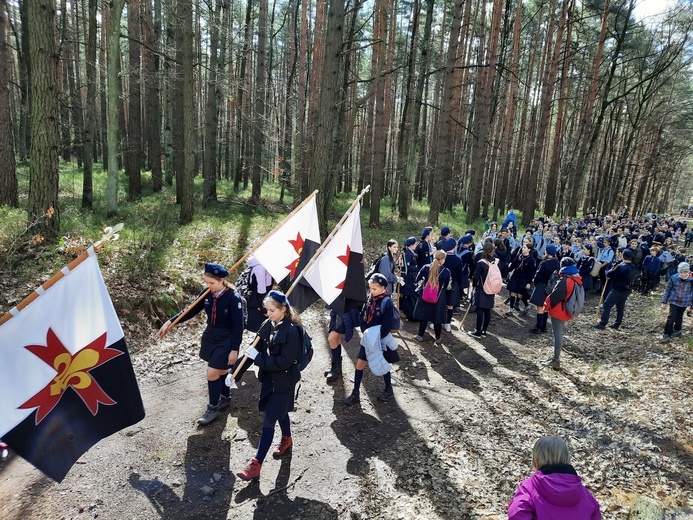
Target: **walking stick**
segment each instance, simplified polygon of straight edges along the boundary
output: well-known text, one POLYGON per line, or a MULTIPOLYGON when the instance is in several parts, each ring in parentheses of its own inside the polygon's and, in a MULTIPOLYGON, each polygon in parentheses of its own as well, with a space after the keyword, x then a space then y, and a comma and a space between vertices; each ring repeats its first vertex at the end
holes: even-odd
POLYGON ((595 323, 599 322, 599 316, 600 310, 605 293, 605 290, 608 284, 610 278, 606 278, 602 291, 600 298, 599 303, 597 307, 595 319, 595 323))
POLYGON ((466 331, 463 324, 465 319, 471 308, 472 304, 472 300, 470 298, 468 307, 459 323, 460 323, 460 327, 464 333, 466 331))

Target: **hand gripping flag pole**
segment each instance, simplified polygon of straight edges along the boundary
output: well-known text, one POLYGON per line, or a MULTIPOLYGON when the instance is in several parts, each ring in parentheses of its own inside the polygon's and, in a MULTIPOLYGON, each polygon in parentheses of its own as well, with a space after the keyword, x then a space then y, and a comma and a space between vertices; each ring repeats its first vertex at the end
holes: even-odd
MULTIPOLYGON (((319 190, 315 190, 300 204, 280 222, 254 246, 246 252, 244 256, 242 257, 228 269, 229 273, 233 272, 246 260, 251 256, 254 251, 258 248, 268 239, 273 235, 289 220, 316 196, 319 190)), ((164 334, 165 335, 202 300, 205 298, 210 291, 209 287, 172 322, 164 334)))
MULTIPOLYGON (((304 269, 299 273, 286 293, 287 299, 294 289, 311 269, 315 264, 319 257, 336 234, 341 228, 350 215, 360 202, 364 195, 370 191, 370 185, 367 185, 357 197, 347 211, 315 253, 304 269)), ((248 369, 251 363, 246 363, 246 359, 244 355, 239 361, 236 368, 233 373, 231 379, 232 384, 248 369)), ((248 348, 254 347, 259 343, 260 337, 258 333, 252 343, 248 348)))
POLYGON ((123 222, 111 227, 104 228, 104 234, 101 239, 54 275, 48 280, 8 312, 0 318, 0 327, 8 321, 35 300, 42 294, 88 258, 92 254, 102 248, 105 243, 111 240, 116 240, 118 237, 118 232, 122 230, 124 226, 123 222))

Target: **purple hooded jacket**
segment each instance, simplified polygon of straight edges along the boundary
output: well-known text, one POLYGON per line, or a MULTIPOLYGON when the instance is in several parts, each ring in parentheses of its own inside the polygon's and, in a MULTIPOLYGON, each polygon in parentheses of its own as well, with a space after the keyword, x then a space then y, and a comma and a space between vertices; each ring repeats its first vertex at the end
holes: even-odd
POLYGON ((509 520, 601 520, 599 504, 586 487, 582 485, 581 479, 570 465, 561 466, 557 465, 543 468, 535 472, 532 476, 521 483, 509 507, 508 514, 509 520))

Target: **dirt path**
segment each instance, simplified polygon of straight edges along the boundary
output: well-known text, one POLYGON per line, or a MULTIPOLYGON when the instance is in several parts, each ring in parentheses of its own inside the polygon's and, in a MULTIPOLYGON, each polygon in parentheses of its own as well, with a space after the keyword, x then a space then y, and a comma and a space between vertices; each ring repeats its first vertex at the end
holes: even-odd
MULTIPOLYGON (((343 384, 325 385, 322 371, 328 366, 324 313, 310 310, 303 316, 314 338, 316 357, 304 373, 298 411, 293 414, 294 455, 282 461, 266 459, 260 483, 244 483, 233 475, 254 455, 263 421, 255 406, 260 384, 248 373, 227 414, 205 429, 194 424, 205 406, 204 364, 196 358, 198 326, 183 327, 164 342, 153 342, 149 334, 130 339, 147 415, 142 422, 101 442, 81 458, 59 486, 21 460, 11 459, 0 472, 0 517, 8 520, 32 518, 111 519, 189 518, 404 519, 502 518, 519 481, 530 474, 530 447, 541 434, 557 434, 568 438, 578 472, 600 501, 604 518, 624 518, 635 497, 643 493, 670 507, 693 508, 693 429, 692 346, 682 341, 666 346, 655 343, 661 334, 657 302, 637 296, 629 303, 624 330, 595 331, 588 326, 595 310, 588 310, 567 328, 567 351, 561 373, 539 367, 536 361, 550 354, 551 334, 528 337, 533 318, 502 318, 494 311, 489 337, 476 341, 454 327, 437 348, 430 337, 421 345, 412 340, 416 325, 407 323, 399 339, 402 359, 393 375, 396 399, 384 404, 374 400, 383 383, 366 370, 360 405, 345 407, 340 400, 351 390, 357 338, 349 344, 343 384)), ((690 338, 689 318, 683 327, 690 338)))

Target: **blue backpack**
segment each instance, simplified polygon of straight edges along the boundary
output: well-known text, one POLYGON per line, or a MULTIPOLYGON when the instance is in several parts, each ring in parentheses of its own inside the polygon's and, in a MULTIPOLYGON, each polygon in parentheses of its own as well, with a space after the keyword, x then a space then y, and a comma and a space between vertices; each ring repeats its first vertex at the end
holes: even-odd
POLYGON ((312 346, 312 339, 303 326, 299 325, 296 325, 302 337, 300 354, 296 362, 298 367, 299 371, 303 371, 308 365, 313 358, 314 350, 312 346))

